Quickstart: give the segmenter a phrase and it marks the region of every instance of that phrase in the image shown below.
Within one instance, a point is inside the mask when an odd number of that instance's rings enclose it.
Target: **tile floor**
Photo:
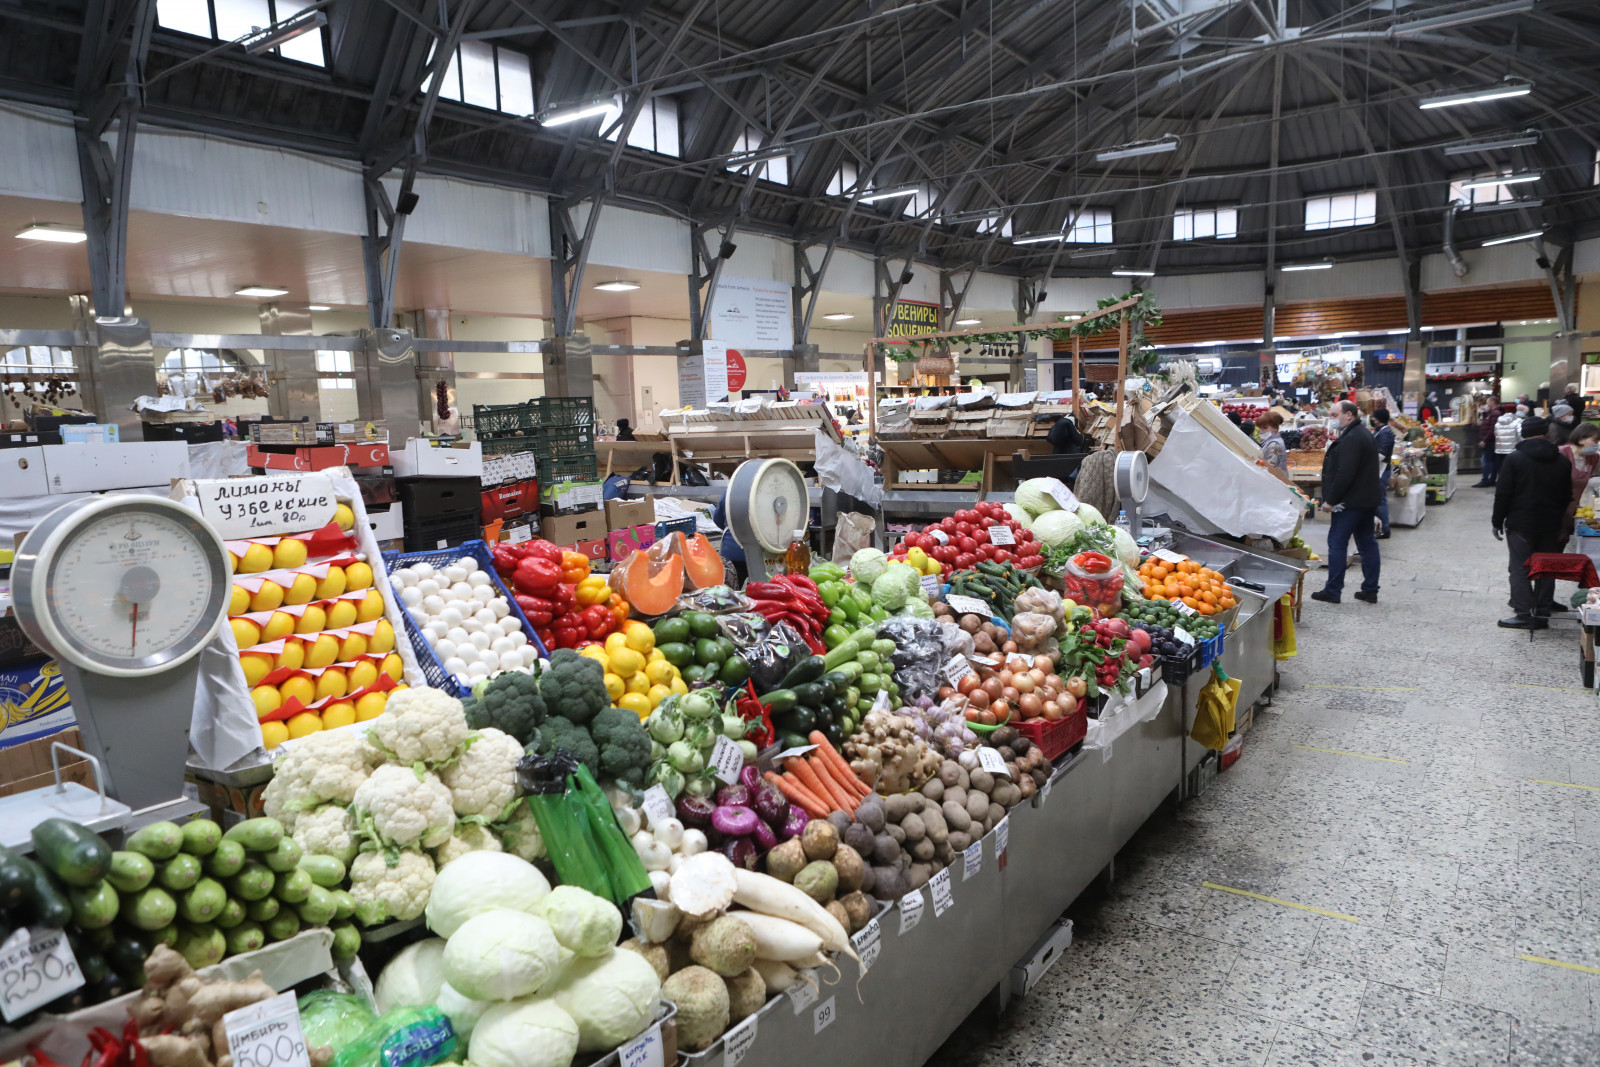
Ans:
[[[1505,549],[1489,532],[1490,491],[1462,487],[1450,504],[1429,509],[1424,523],[1382,542],[1384,574],[1378,607],[1347,599],[1337,607],[1306,601],[1297,658],[1282,665],[1280,693],[1249,735],[1244,757],[1202,797],[1152,819],[1118,858],[1115,885],[1092,889],[1072,907],[1076,942],[1037,990],[996,1021],[975,1012],[930,1062],[941,1067],[1182,1064],[1321,1065],[1600,1065],[1600,704],[1579,686],[1577,635],[1570,623],[1535,636],[1496,629],[1493,622],[1506,614]],[[1206,880],[1322,910],[1309,911],[1203,887]],[[1320,548],[1328,527],[1320,521],[1305,533]]]

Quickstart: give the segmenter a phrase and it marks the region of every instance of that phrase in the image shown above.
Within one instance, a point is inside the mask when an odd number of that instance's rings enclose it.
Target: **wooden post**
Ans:
[[[1120,428],[1122,424],[1125,398],[1124,393],[1128,362],[1129,326],[1125,316],[1119,324],[1118,355],[1116,389],[1116,408],[1115,439],[1120,443]]]
[[[1073,406],[1079,426],[1080,433],[1085,427],[1085,409],[1082,403],[1080,381],[1081,369],[1080,365],[1082,338],[1075,332],[1072,336],[1072,361],[1071,366],[1072,380],[1071,385],[1073,396]]]
[[[868,432],[869,442],[876,440],[877,385],[875,376],[873,344],[869,342],[864,348],[864,366],[868,381],[868,397],[869,401],[868,422]]]

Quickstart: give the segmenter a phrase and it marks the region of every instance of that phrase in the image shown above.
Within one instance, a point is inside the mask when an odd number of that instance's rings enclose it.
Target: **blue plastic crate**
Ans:
[[[1201,669],[1205,668],[1221,657],[1224,651],[1225,633],[1220,632],[1214,637],[1198,643],[1201,649]]]
[[[507,598],[511,616],[519,620],[531,644],[538,649],[541,658],[547,658],[549,653],[517,603],[513,593],[503,582],[495,569],[489,548],[483,540],[469,540],[454,548],[410,553],[384,552],[383,558],[387,572],[420,562],[426,562],[438,568],[448,565],[463,556],[470,556],[488,573],[496,590]],[[446,692],[458,698],[469,696],[471,690],[460,685],[453,676],[446,673],[441,662],[407,610],[401,605],[405,626],[414,651],[429,686]]]

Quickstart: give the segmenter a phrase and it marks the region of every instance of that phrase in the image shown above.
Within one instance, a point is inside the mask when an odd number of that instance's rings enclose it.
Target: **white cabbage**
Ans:
[[[429,929],[443,937],[451,937],[468,919],[492,909],[503,908],[532,913],[550,892],[550,886],[544,875],[529,862],[509,853],[473,850],[457,858],[440,870],[432,886],[425,913]]]

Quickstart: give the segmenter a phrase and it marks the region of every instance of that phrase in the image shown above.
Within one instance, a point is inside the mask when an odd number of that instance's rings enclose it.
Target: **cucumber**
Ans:
[[[222,840],[214,852],[204,858],[203,867],[206,874],[216,878],[226,878],[237,874],[245,862],[246,854],[244,846],[236,841]]]
[[[149,824],[141,828],[126,840],[126,847],[130,850],[140,853],[153,860],[167,860],[178,854],[182,844],[182,829],[172,822],[162,821]]]
[[[85,980],[90,986],[105,980],[110,971],[109,965],[104,957],[98,953],[85,953],[76,955],[78,966]]]
[[[212,922],[221,914],[228,902],[228,898],[222,885],[214,879],[202,878],[183,895],[180,906],[181,914],[187,921],[197,923]]]
[[[24,899],[22,911],[28,915],[33,924],[50,928],[61,928],[66,926],[72,917],[72,907],[69,899],[50,877],[44,867],[25,857],[18,857],[18,861],[23,864],[30,874],[30,883]]]
[[[292,909],[284,909],[264,926],[269,941],[281,941],[293,937],[300,931],[301,923],[297,914]]]
[[[334,960],[344,962],[355,958],[361,946],[361,938],[359,930],[351,923],[340,923],[333,926],[334,938],[331,953]]]
[[[36,859],[69,886],[89,888],[102,880],[111,869],[112,851],[98,834],[66,819],[50,818],[34,826],[31,837]]]
[[[263,817],[243,821],[235,825],[222,836],[224,841],[235,841],[244,846],[248,851],[261,852],[269,852],[275,849],[284,836],[284,830],[282,825],[277,819]]]
[[[272,891],[274,883],[274,876],[272,871],[264,865],[253,861],[246,861],[239,873],[229,879],[227,884],[229,894],[245,902],[257,901],[269,895]]]
[[[223,932],[207,922],[181,928],[175,949],[192,967],[197,969],[215,964],[222,960],[228,948]]]
[[[335,889],[331,891],[335,902],[335,913],[334,917],[335,921],[348,919],[353,915],[355,908],[353,898],[348,891],[341,889]]]
[[[290,837],[285,836],[272,851],[266,853],[262,861],[272,870],[277,873],[289,872],[296,868],[303,854],[301,846]]]
[[[117,891],[125,893],[137,892],[147,887],[154,878],[155,868],[150,858],[140,853],[131,851],[117,851],[112,854],[111,868],[106,878]]]
[[[171,895],[163,889],[153,886],[122,899],[120,913],[124,921],[141,930],[158,931],[171,924],[176,916],[177,904]]]
[[[792,710],[797,702],[796,695],[793,690],[781,689],[776,689],[758,698],[773,714],[780,714]]]
[[[307,925],[313,926],[324,925],[330,922],[336,914],[336,903],[330,891],[318,885],[312,885],[305,900],[297,906],[296,911],[301,921]]]
[[[171,923],[151,933],[152,944],[161,944],[172,949],[176,945],[179,935],[179,931],[175,923]]]
[[[336,857],[316,854],[307,854],[302,856],[298,863],[299,867],[306,871],[316,885],[331,889],[339,887],[346,875],[346,865]]]
[[[144,974],[144,963],[154,945],[154,941],[144,936],[124,931],[118,933],[112,944],[105,952],[106,959],[114,971],[127,978],[142,982]]]
[[[297,868],[293,870],[278,874],[272,892],[275,897],[285,904],[297,904],[306,900],[314,884],[308,872]]]
[[[796,686],[793,690],[795,698],[797,704],[807,707],[816,708],[825,704],[828,698],[827,691],[820,683],[812,682]]]
[[[239,901],[229,897],[220,913],[213,919],[213,923],[222,929],[227,930],[234,928],[246,919],[244,905]]]
[[[97,930],[110,924],[118,915],[120,899],[116,890],[104,879],[89,888],[73,887],[68,889],[68,896],[72,906],[73,921],[83,930]]]
[[[182,851],[195,856],[206,856],[215,851],[222,838],[222,828],[210,819],[195,819],[182,826]]]
[[[265,923],[275,917],[281,909],[281,903],[271,895],[244,905],[245,916],[250,922]]]
[[[261,925],[252,921],[245,921],[226,933],[226,944],[229,955],[235,955],[258,950],[265,945],[265,935]]]
[[[812,655],[804,659],[790,670],[780,682],[779,688],[793,688],[797,686],[815,681],[826,672],[824,656]]]
[[[32,881],[32,875],[19,856],[0,845],[0,911],[16,906],[25,900]]]
[[[173,892],[180,892],[188,889],[197,883],[202,873],[202,865],[199,859],[191,855],[180,853],[167,861],[158,871],[157,882],[161,887]]]

